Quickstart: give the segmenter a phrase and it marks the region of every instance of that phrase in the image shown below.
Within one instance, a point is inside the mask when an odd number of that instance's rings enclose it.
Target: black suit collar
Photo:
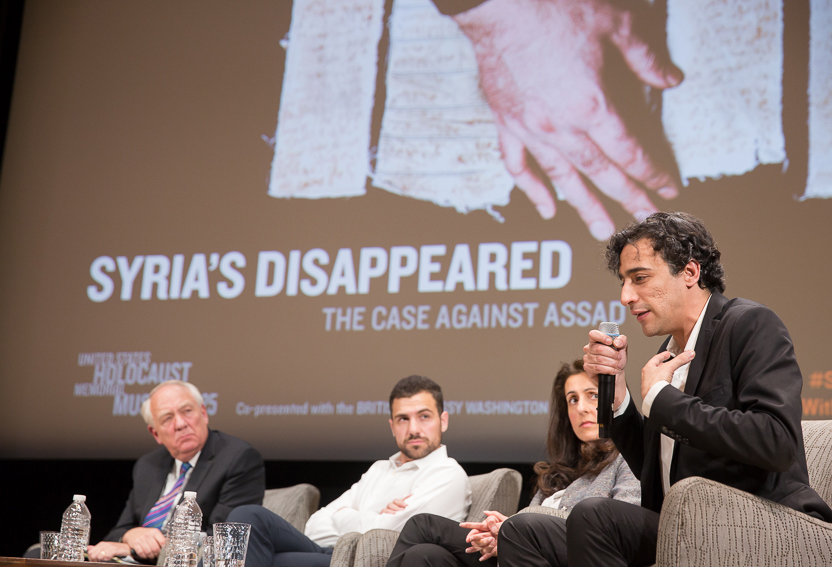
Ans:
[[[219,436],[214,430],[209,430],[208,438],[200,456],[183,490],[197,491],[213,464],[214,458],[218,451]],[[158,449],[161,454],[159,460],[159,466],[155,475],[151,478],[143,509],[145,515],[153,507],[160,497],[165,486],[168,476],[173,468],[175,460],[163,446]]]
[[[714,333],[719,324],[720,317],[728,299],[718,291],[714,291],[710,298],[694,349],[696,354],[691,364],[683,393],[694,396],[701,378]]]
[[[213,464],[213,460],[218,450],[219,436],[214,430],[209,430],[209,434],[196,465],[183,490],[199,492],[200,485],[207,475]]]
[[[714,291],[710,298],[694,349],[696,354],[695,358],[691,363],[684,389],[684,393],[691,396],[695,396],[704,368],[712,342],[713,335],[719,324],[725,306],[729,300],[718,291]],[[678,456],[681,444],[675,443],[671,460],[670,479],[672,485],[675,481],[677,474]]]
[[[168,475],[172,469],[175,461],[165,447],[159,447],[157,450],[160,455],[159,460],[159,465],[151,479],[149,479],[149,487],[146,492],[144,505],[142,509],[143,513],[140,523],[144,520],[144,517],[151,509],[159,499],[165,486]]]

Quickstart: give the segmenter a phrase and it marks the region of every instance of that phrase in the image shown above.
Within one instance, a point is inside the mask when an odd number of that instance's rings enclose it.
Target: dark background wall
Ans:
[[[0,4],[0,157],[4,149],[8,117],[15,71],[23,10],[23,0],[3,0]]]

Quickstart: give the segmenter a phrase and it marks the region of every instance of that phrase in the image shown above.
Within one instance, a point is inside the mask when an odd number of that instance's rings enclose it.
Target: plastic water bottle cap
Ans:
[[[85,495],[81,495],[77,494],[73,496],[73,501],[80,502],[85,502],[86,498],[86,496]]]
[[[197,493],[193,491],[185,491],[184,494],[184,498],[187,499],[195,499],[197,495]]]

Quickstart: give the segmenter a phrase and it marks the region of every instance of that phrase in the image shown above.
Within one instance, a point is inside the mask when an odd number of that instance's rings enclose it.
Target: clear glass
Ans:
[[[213,536],[207,536],[203,539],[202,546],[202,553],[203,567],[215,567],[214,540]]]
[[[214,547],[215,567],[244,567],[248,544],[251,526],[243,523],[217,523],[213,525],[214,533]]]
[[[57,559],[60,548],[60,533],[55,531],[40,531],[40,558],[43,559],[53,560]]]

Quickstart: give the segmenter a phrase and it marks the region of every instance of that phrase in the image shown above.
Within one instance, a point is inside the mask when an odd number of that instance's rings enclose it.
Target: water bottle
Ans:
[[[165,567],[197,567],[198,550],[202,520],[202,512],[196,501],[196,492],[185,491],[183,500],[177,507],[168,528],[167,545]]]
[[[63,515],[60,533],[60,550],[57,559],[65,561],[84,561],[84,557],[89,541],[91,515],[85,503],[86,495],[74,495],[72,504],[66,510]]]

